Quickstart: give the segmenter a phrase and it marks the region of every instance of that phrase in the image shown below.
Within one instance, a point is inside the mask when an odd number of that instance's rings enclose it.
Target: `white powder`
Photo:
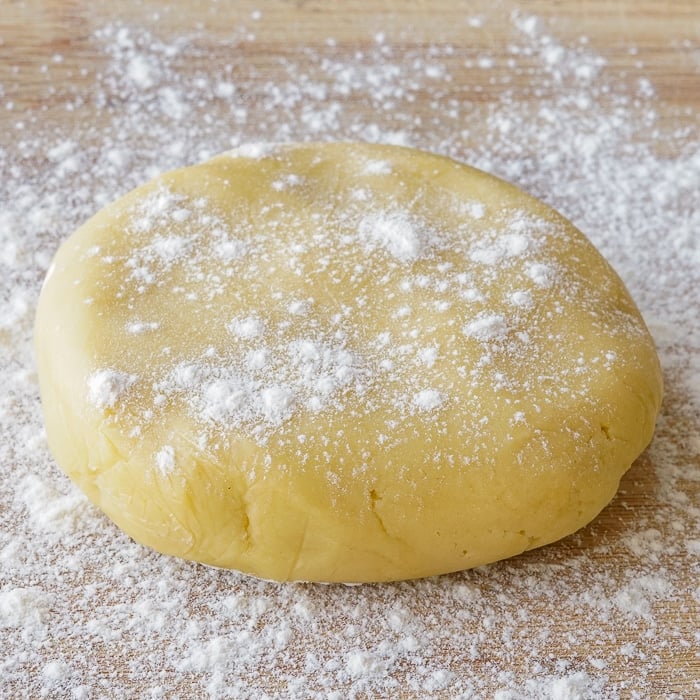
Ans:
[[[101,369],[90,375],[88,379],[88,395],[89,401],[98,409],[113,408],[122,395],[137,381],[138,377],[120,371],[109,369]]]
[[[302,410],[318,411],[332,403],[337,409],[347,394],[362,395],[370,379],[369,373],[353,354],[336,341],[301,338],[289,341],[279,340],[268,346],[259,346],[263,327],[258,316],[235,320],[229,328],[241,342],[253,341],[255,346],[243,354],[238,364],[219,364],[215,352],[200,362],[179,362],[164,376],[159,376],[153,384],[154,391],[166,401],[184,400],[187,410],[195,420],[203,423],[251,430],[254,438],[263,444],[267,441],[270,429],[277,427]],[[270,334],[272,338],[281,338],[278,330]]]
[[[533,303],[532,295],[526,291],[522,291],[518,290],[510,293],[508,298],[511,303],[516,306],[527,308],[531,307]]]
[[[17,502],[21,503],[27,514],[29,523],[35,532],[59,538],[71,535],[84,523],[87,503],[82,495],[74,491],[64,494],[57,490],[54,484],[31,473],[20,479],[18,486],[18,495]]]
[[[465,325],[462,330],[463,334],[481,341],[485,342],[502,339],[507,335],[508,331],[506,320],[501,314],[483,313],[476,318]]]
[[[527,270],[527,275],[534,281],[537,286],[545,288],[550,287],[553,281],[554,273],[550,265],[539,263],[532,263]]]
[[[174,391],[179,389],[186,391],[200,384],[204,381],[206,373],[204,367],[191,363],[185,362],[177,365],[172,371],[168,379],[168,383],[172,386]],[[166,387],[159,386],[158,389],[162,389]]]
[[[430,233],[425,226],[403,211],[371,213],[359,222],[359,234],[370,243],[381,246],[394,257],[401,261],[408,261],[418,258],[425,250],[429,243]]]
[[[530,247],[531,243],[530,239],[526,236],[521,234],[507,234],[496,239],[492,245],[480,245],[472,250],[469,257],[475,262],[490,265],[502,264],[504,260],[510,258],[522,255]]]
[[[362,171],[366,175],[387,175],[391,173],[392,167],[388,161],[378,160],[373,160],[366,163]]]
[[[257,388],[254,383],[247,383],[238,377],[233,376],[226,379],[217,379],[197,388],[200,392],[194,395],[194,400],[198,405],[199,414],[204,418],[220,423],[228,421],[245,422],[252,419],[256,412],[252,408],[251,403]],[[197,390],[193,386],[191,393]]]
[[[236,90],[236,86],[232,83],[227,81],[220,81],[214,88],[214,95],[219,98],[224,99],[230,99],[234,94]]]
[[[289,173],[274,181],[271,184],[273,190],[282,191],[302,185],[305,181],[303,177],[294,173]]]
[[[149,247],[151,252],[163,263],[170,263],[181,257],[189,245],[189,241],[185,238],[176,236],[157,236]],[[173,211],[170,216],[177,221],[183,221],[189,218],[189,211],[178,208]]]
[[[500,690],[495,693],[494,700],[535,700],[539,698],[546,698],[550,700],[595,700],[602,697],[609,697],[605,692],[605,683],[592,677],[588,673],[580,671],[566,675],[546,677],[537,682],[531,681],[526,683],[522,689],[514,690]]]
[[[613,604],[622,612],[634,617],[651,617],[652,601],[661,597],[666,597],[671,591],[671,585],[664,577],[652,575],[642,575],[614,595]]]
[[[263,334],[264,330],[264,324],[263,320],[255,316],[251,316],[245,318],[232,320],[228,327],[231,333],[235,336],[241,338],[256,338]]]
[[[134,334],[141,334],[157,330],[160,326],[160,322],[148,322],[134,321],[126,324],[126,332]]]
[[[9,588],[0,589],[0,628],[15,627],[22,627],[27,624],[43,625],[49,618],[51,602],[51,596],[40,589],[35,587],[23,587]]]
[[[220,241],[214,246],[213,251],[224,263],[229,263],[244,256],[247,250],[247,246],[242,241],[225,239]]]
[[[145,56],[136,54],[129,62],[127,70],[127,76],[138,88],[145,89],[151,88],[154,84],[158,77],[156,67]]]
[[[428,367],[432,367],[437,359],[438,355],[438,347],[425,347],[418,351],[417,355],[420,361]]]
[[[484,204],[480,202],[469,202],[464,205],[463,210],[465,214],[470,217],[477,220],[481,219],[485,216],[486,212],[486,208]]]
[[[354,651],[348,655],[347,664],[347,669],[351,676],[360,677],[374,676],[378,675],[380,676],[386,673],[386,662],[372,652],[362,651]]]
[[[292,37],[281,51],[265,33],[269,12],[249,11],[222,29],[210,54],[207,22],[217,22],[214,4],[202,12],[201,23],[178,33],[176,17],[162,27],[149,9],[130,26],[120,21],[92,33],[88,22],[82,46],[98,53],[93,66],[54,60],[56,42],[16,49],[9,31],[0,98],[5,138],[0,147],[0,288],[4,304],[0,316],[0,624],[3,642],[0,693],[4,697],[370,697],[447,697],[519,700],[541,698],[698,697],[698,549],[698,432],[700,330],[697,307],[700,213],[700,121],[689,100],[699,47],[691,21],[664,23],[665,47],[689,87],[665,102],[669,86],[655,85],[661,60],[645,45],[627,45],[626,63],[596,54],[597,39],[559,37],[557,25],[512,9],[514,3],[496,4],[449,13],[455,24],[442,32],[437,15],[403,33],[386,15],[368,13],[366,41],[349,44],[322,33],[301,48]],[[271,584],[157,555],[119,532],[57,471],[45,448],[31,357],[33,313],[41,279],[60,241],[105,204],[154,175],[248,142],[314,139],[404,143],[443,153],[503,176],[559,208],[592,238],[621,274],[656,336],[665,373],[666,396],[655,442],[624,480],[618,498],[594,525],[564,541],[488,567],[429,580],[353,588]],[[301,401],[322,408],[370,379],[340,339],[304,332],[287,358],[295,372],[258,386],[280,348],[248,347],[237,376],[216,376],[216,357],[176,362],[158,390],[170,399],[212,389],[224,415],[241,409],[235,392],[270,408],[266,420],[280,420]],[[226,222],[203,222],[195,205],[161,191],[135,217],[137,232],[188,223],[212,232],[212,248],[225,266],[250,254],[245,244],[228,237]],[[386,226],[363,226],[362,244],[386,252],[390,262],[409,265],[433,245],[433,235],[412,219],[371,210],[371,192],[358,186],[356,201]],[[504,302],[513,319],[557,285],[557,271],[514,244],[484,240],[479,265],[524,264],[522,278]],[[197,250],[197,242],[165,238],[134,262],[133,275],[145,288]],[[102,367],[89,378],[88,393],[96,408],[111,409],[140,385],[130,373]],[[375,352],[405,343],[405,353],[380,358],[387,369],[441,366],[425,338],[384,338]],[[459,325],[499,344],[506,324],[477,315],[486,299],[476,280],[454,281],[476,312]],[[274,158],[280,146],[245,145],[230,157]],[[151,319],[126,316],[123,322],[152,340]],[[475,201],[463,213],[480,226],[487,209]],[[321,18],[299,9],[299,25],[322,29]],[[527,423],[512,406],[514,440]],[[178,466],[174,449],[160,458],[167,469]],[[512,234],[536,243],[534,232],[512,229]],[[438,389],[410,386],[408,398]],[[504,31],[510,32],[505,47],[492,43]],[[581,35],[595,26],[582,20]],[[61,76],[73,70],[69,88]]]
[[[288,309],[289,313],[295,315],[305,315],[308,311],[309,305],[306,301],[294,300],[289,304]]]
[[[423,389],[414,396],[413,401],[415,405],[419,410],[426,411],[431,411],[441,406],[445,399],[444,395],[440,392],[433,389]]]
[[[42,668],[42,675],[50,682],[63,680],[68,674],[68,667],[63,661],[51,661]]]
[[[260,394],[262,402],[264,415],[267,420],[273,424],[278,423],[283,419],[294,403],[294,392],[285,386],[271,386],[263,389]]]
[[[261,142],[259,143],[246,143],[238,147],[233,150],[229,151],[230,157],[242,157],[254,159],[259,159],[271,156],[279,149],[278,145],[267,142]]]
[[[175,457],[175,451],[173,447],[169,445],[165,445],[155,454],[155,462],[158,470],[161,476],[166,476],[173,472],[176,464]]]

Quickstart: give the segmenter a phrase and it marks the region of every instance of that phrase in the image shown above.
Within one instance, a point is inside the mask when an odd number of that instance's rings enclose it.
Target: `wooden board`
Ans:
[[[672,210],[664,220],[686,226],[695,213],[674,198],[674,187],[700,190],[700,182],[683,184],[684,173],[698,173],[687,154],[700,151],[700,6],[696,0],[453,1],[241,2],[6,2],[0,3],[0,147],[3,180],[14,184],[4,208],[19,211],[15,198],[33,197],[32,216],[8,220],[4,242],[22,248],[23,235],[40,242],[12,284],[31,288],[34,298],[56,243],[100,205],[156,172],[223,150],[240,140],[388,138],[479,161],[561,209],[588,232],[620,271],[659,336],[668,392],[655,444],[630,470],[614,503],[589,527],[560,543],[493,567],[421,583],[354,589],[291,586],[284,590],[143,552],[79,499],[40,446],[32,463],[9,455],[1,468],[5,565],[0,575],[0,626],[9,638],[0,695],[34,697],[42,687],[50,697],[80,697],[201,696],[210,682],[214,696],[276,695],[306,697],[338,691],[339,696],[447,697],[451,696],[498,697],[700,697],[699,529],[699,311],[683,334],[664,322],[671,304],[699,307],[694,264],[700,233],[689,227],[686,266],[659,270],[659,286],[670,302],[655,301],[651,284],[636,276],[635,251],[611,242],[638,197],[622,191],[615,211],[596,215],[576,204],[589,202],[592,164],[583,164],[580,184],[565,185],[576,169],[568,160],[594,150],[609,172],[614,159],[644,154],[640,165],[678,163],[677,180],[662,182]],[[56,493],[50,503],[74,503],[76,526],[54,540],[13,487],[28,472]],[[564,102],[589,97],[593,126],[608,109],[609,129],[588,132],[582,106],[571,129],[582,129],[581,150],[538,142],[526,123],[572,113]],[[27,369],[26,410],[36,412],[37,396],[30,365],[31,308],[1,340],[8,362]],[[271,648],[255,657],[235,650],[283,625],[270,609],[287,611],[292,629],[283,652]],[[30,626],[12,616],[13,592],[32,588],[54,600]],[[209,660],[184,654],[178,620],[189,617]],[[117,581],[117,569],[97,570],[90,552],[101,546],[113,552],[130,584]],[[145,608],[163,620],[144,637],[136,630]],[[12,540],[40,554],[35,565],[13,553]],[[614,134],[636,119],[627,151]],[[166,606],[158,587],[183,594],[175,608]],[[241,604],[236,615],[223,604],[233,594]],[[120,624],[111,641],[103,625]],[[610,231],[595,230],[596,223],[610,220]],[[55,192],[68,199],[63,216]],[[547,160],[548,147],[560,160]]]

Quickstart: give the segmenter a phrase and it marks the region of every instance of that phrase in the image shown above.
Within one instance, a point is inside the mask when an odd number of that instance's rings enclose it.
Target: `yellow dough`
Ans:
[[[361,582],[423,577],[488,563],[561,538],[589,522],[612,499],[622,475],[651,439],[662,393],[661,373],[652,340],[623,283],[585,237],[556,212],[505,182],[443,157],[400,147],[339,143],[246,146],[201,164],[162,175],[102,210],[62,244],[41,293],[34,336],[49,445],[59,465],[115,523],[138,541],[169,554],[277,580]]]

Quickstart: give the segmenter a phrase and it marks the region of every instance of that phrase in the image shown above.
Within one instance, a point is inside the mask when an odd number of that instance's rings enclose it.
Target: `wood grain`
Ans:
[[[651,128],[673,128],[680,134],[672,146],[660,142],[658,149],[683,150],[683,131],[700,111],[700,6],[696,0],[591,0],[460,2],[450,0],[314,2],[310,0],[218,3],[137,1],[107,2],[54,0],[23,2],[5,0],[0,6],[0,147],[14,153],[18,139],[32,139],[32,134],[75,130],[87,145],[99,139],[99,127],[124,105],[110,104],[98,110],[89,92],[107,69],[108,57],[96,46],[95,31],[108,25],[148,27],[165,39],[189,34],[200,51],[177,70],[194,75],[230,61],[231,39],[235,36],[238,56],[259,79],[245,95],[253,113],[265,84],[287,79],[279,59],[293,57],[299,74],[313,69],[313,52],[324,51],[342,61],[374,45],[376,33],[382,31],[396,58],[427,47],[451,48],[440,56],[453,80],[440,99],[470,101],[474,122],[465,137],[465,149],[485,136],[480,119],[508,88],[527,111],[532,87],[525,71],[514,73],[508,68],[509,48],[513,41],[513,12],[537,16],[564,45],[584,43],[606,60],[606,70],[618,74],[622,89],[632,89],[641,72],[654,83],[658,119]],[[583,553],[598,559],[601,568],[624,573],[635,562],[634,554],[615,549],[618,559],[610,560],[601,544],[617,542],[630,527],[630,512],[641,522],[658,508],[661,484],[648,454],[643,455],[623,479],[618,497],[593,524],[556,546],[548,555],[549,566],[566,568]],[[688,679],[700,679],[700,661],[692,647],[667,643],[658,649],[649,697],[692,697],[698,689]],[[699,582],[689,574],[676,598],[664,601],[655,612],[657,628],[676,630],[679,638],[692,638],[700,625],[695,594]],[[697,426],[673,412],[689,399],[672,377],[667,398],[667,423],[659,428],[659,439],[678,440],[678,435],[697,434]],[[586,624],[568,611],[549,623],[553,649],[559,639],[580,631],[573,627]],[[607,676],[620,687],[634,684],[620,656],[611,653]],[[417,92],[414,116],[431,129],[430,90]],[[469,671],[485,679],[500,657],[487,648]],[[655,555],[659,567],[689,566],[686,555],[661,551]],[[487,81],[473,62],[483,51],[497,58]],[[700,486],[695,472],[684,486],[690,508],[700,502]],[[536,570],[540,554],[534,551],[521,556],[522,571]],[[589,650],[584,640],[577,644],[572,664],[585,665]],[[553,83],[538,92],[537,103],[556,98],[559,87]],[[121,666],[121,685],[139,691],[134,675]],[[489,20],[483,29],[471,27],[464,18],[479,15]],[[370,119],[372,106],[358,101],[351,108]],[[446,114],[440,129],[460,129],[459,121]],[[633,629],[627,628],[617,643],[637,641]],[[676,528],[692,528],[695,520],[678,517]],[[678,453],[693,465],[687,447],[678,443]],[[109,659],[110,648],[92,650],[99,659]],[[171,690],[187,696],[193,689],[185,685]],[[252,12],[262,10],[265,21],[253,21]],[[522,660],[514,653],[511,668],[517,671]],[[518,65],[527,68],[527,56]]]

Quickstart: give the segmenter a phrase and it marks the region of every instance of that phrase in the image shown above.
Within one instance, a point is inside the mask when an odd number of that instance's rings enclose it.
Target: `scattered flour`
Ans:
[[[430,411],[442,405],[445,399],[445,397],[439,391],[432,389],[424,389],[417,393],[414,397],[413,401],[417,408],[424,411]]]
[[[88,395],[89,401],[98,409],[113,408],[119,399],[139,378],[135,375],[131,375],[120,371],[108,369],[99,369],[88,377]]]
[[[229,326],[229,330],[235,337],[248,339],[260,337],[264,330],[264,322],[261,318],[254,316],[232,320]]]
[[[488,313],[484,312],[468,323],[462,329],[465,336],[471,337],[484,342],[488,342],[505,338],[508,332],[508,327],[505,319],[501,314]]]
[[[433,235],[431,231],[423,224],[417,221],[413,217],[402,211],[392,212],[371,213],[359,222],[359,232],[368,242],[382,247],[394,257],[401,261],[409,261],[417,258],[426,250]]]
[[[155,460],[157,469],[161,476],[166,476],[172,473],[175,468],[176,463],[175,458],[175,451],[173,447],[169,445],[165,445],[156,453]]]
[[[6,53],[1,75],[0,198],[0,377],[0,624],[3,640],[0,695],[10,697],[240,697],[493,697],[501,700],[700,696],[697,668],[700,589],[687,583],[700,578],[697,410],[700,406],[700,328],[696,303],[700,280],[700,121],[690,108],[661,105],[645,47],[630,46],[627,71],[615,71],[586,39],[562,41],[546,20],[496,5],[456,19],[475,41],[411,42],[394,33],[385,16],[368,16],[367,44],[350,48],[331,37],[277,54],[272,43],[265,74],[240,49],[264,35],[268,12],[249,11],[230,35],[220,34],[215,62],[203,49],[207,20],[179,36],[166,33],[150,15],[138,29],[118,22],[100,27],[87,41],[105,60],[104,67],[83,66],[69,88],[56,93],[53,76],[68,67],[49,40],[38,65]],[[242,143],[356,139],[413,145],[452,156],[505,177],[554,205],[586,232],[620,272],[656,336],[665,372],[667,394],[655,441],[622,485],[617,501],[593,526],[561,543],[491,566],[433,580],[355,588],[272,584],[155,555],[116,530],[58,472],[45,449],[31,357],[32,318],[40,282],[60,241],[101,206],[158,173],[234,148],[230,156],[268,157],[277,147]],[[212,375],[210,360],[176,366],[167,380],[172,392],[194,386],[216,398],[211,420],[239,410],[253,390],[267,421],[281,421],[301,394],[290,394],[284,377],[264,388],[253,381],[271,359],[263,346],[248,354],[243,377]],[[319,405],[367,378],[342,345],[326,338],[293,348],[303,398]],[[403,215],[372,216],[362,222],[363,241],[407,262],[431,245],[433,233]],[[159,270],[196,248],[183,239],[163,238],[133,263],[132,278],[146,291]],[[136,384],[133,375],[102,368],[89,377],[88,392],[96,409],[110,409]],[[161,193],[138,218],[146,228],[168,215],[177,223],[200,219],[199,209]],[[483,263],[535,254],[517,233],[471,251]],[[478,342],[504,341],[511,330],[499,314],[466,322],[461,331]],[[669,37],[690,81],[697,77],[697,37]],[[533,262],[526,276],[543,294],[558,283],[556,270]],[[224,264],[248,255],[246,245],[220,234],[214,247]],[[416,387],[412,406],[436,414],[444,397],[432,387]],[[417,346],[391,362],[439,363],[439,349]],[[253,318],[232,319],[231,332],[242,339],[266,337]],[[483,40],[494,22],[511,28],[509,44],[495,51]],[[165,476],[176,466],[176,449],[166,444],[151,459]],[[125,319],[127,333],[157,332],[148,319]],[[507,299],[516,311],[534,302],[525,286]],[[49,105],[76,117],[75,127],[57,126]],[[21,104],[14,94],[17,81],[32,84],[33,98]],[[481,291],[463,278],[463,297],[477,302]],[[480,222],[485,208],[475,202],[464,215]],[[366,175],[385,173],[383,163],[366,163]]]
[[[126,329],[128,333],[136,334],[140,334],[148,332],[157,330],[160,326],[159,322],[145,322],[135,321],[127,324]]]

